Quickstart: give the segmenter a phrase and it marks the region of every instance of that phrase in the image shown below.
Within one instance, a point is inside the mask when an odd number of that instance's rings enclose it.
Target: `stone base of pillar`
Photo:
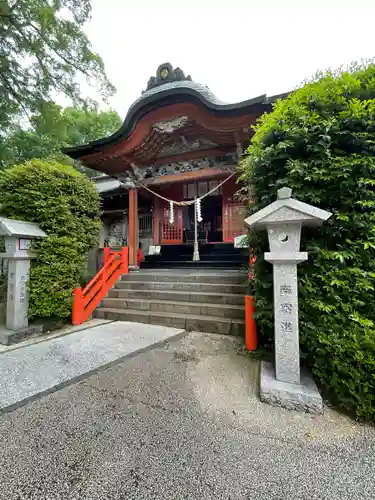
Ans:
[[[129,271],[136,271],[140,270],[140,267],[137,265],[129,265],[128,267]]]
[[[323,402],[313,378],[309,374],[301,373],[301,384],[292,384],[276,380],[274,366],[270,362],[261,362],[260,389],[260,397],[261,401],[274,405],[283,407],[290,410],[303,411],[318,414],[323,414]]]
[[[21,342],[26,339],[37,335],[41,333],[42,329],[42,325],[29,325],[29,326],[16,330],[11,330],[4,327],[0,327],[0,344],[5,345],[9,345]]]

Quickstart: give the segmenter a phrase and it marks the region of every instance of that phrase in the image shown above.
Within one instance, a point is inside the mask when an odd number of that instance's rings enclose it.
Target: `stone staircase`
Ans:
[[[119,280],[94,314],[97,318],[128,321],[181,328],[186,330],[225,334],[240,335],[244,334],[244,296],[246,292],[246,274],[237,270],[230,270],[218,269],[213,270],[203,269],[172,269],[160,270],[143,270],[125,275]]]

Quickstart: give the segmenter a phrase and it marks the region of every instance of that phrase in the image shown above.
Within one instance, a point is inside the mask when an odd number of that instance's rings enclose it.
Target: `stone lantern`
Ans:
[[[4,218],[0,217],[0,236],[3,236],[5,241],[5,253],[0,254],[0,257],[8,259],[8,274],[7,297],[6,324],[7,330],[0,332],[0,343],[9,344],[24,338],[36,329],[28,327],[28,294],[26,285],[29,276],[30,260],[36,256],[30,250],[32,241],[36,238],[48,236],[47,234],[39,228],[38,224],[17,220]]]
[[[297,264],[307,260],[309,254],[300,251],[301,226],[317,226],[330,217],[331,213],[291,198],[292,189],[285,187],[278,190],[277,195],[277,200],[244,220],[251,231],[267,229],[270,251],[264,254],[264,259],[273,264],[274,304],[275,364],[275,368],[269,363],[262,362],[261,369],[260,396],[263,401],[284,406],[290,409],[301,409],[314,412],[322,412],[322,399],[312,378],[306,374],[300,375],[298,308]]]

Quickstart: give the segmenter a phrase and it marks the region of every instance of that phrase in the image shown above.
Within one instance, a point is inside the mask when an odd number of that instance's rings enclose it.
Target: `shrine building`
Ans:
[[[273,102],[287,94],[269,97],[262,95],[242,102],[231,104],[222,102],[206,86],[195,82],[178,68],[174,69],[167,62],[159,67],[155,77],[151,77],[144,92],[131,106],[120,129],[111,136],[84,145],[64,150],[70,157],[81,161],[83,165],[104,174],[96,179],[97,188],[102,197],[103,217],[103,226],[100,246],[129,245],[129,264],[136,266],[138,247],[142,247],[144,255],[148,255],[150,247],[169,248],[169,255],[181,253],[182,246],[187,256],[193,253],[194,230],[194,204],[179,205],[171,202],[186,202],[202,197],[201,204],[202,219],[198,224],[198,237],[200,246],[208,248],[212,245],[233,245],[234,238],[244,233],[245,208],[234,195],[238,189],[236,167],[253,133],[252,126],[263,113],[271,111]]]

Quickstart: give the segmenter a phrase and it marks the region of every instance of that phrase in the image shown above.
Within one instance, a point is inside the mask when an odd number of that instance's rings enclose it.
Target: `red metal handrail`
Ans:
[[[108,293],[120,276],[128,273],[128,258],[129,256],[128,247],[122,247],[121,252],[112,252],[107,246],[104,250],[104,265],[91,281],[87,285],[82,291],[82,287],[76,288],[73,292],[73,296],[72,321],[73,325],[78,325],[83,323],[89,319],[92,313],[98,306],[102,300]]]

